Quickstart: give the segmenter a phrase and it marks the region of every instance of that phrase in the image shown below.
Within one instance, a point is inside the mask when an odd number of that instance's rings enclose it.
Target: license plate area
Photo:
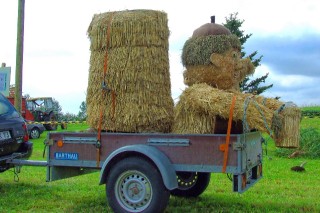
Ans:
[[[0,141],[4,141],[12,138],[11,137],[11,136],[9,131],[0,131]]]

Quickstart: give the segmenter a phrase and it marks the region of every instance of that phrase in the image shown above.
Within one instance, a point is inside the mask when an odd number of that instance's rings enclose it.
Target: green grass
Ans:
[[[310,117],[304,117],[301,122],[301,126],[299,126],[303,129],[310,128],[314,128],[318,130],[319,132],[320,130],[320,117],[308,118]]]
[[[240,194],[232,192],[232,184],[225,174],[212,174],[210,184],[208,188],[200,197],[189,199],[174,197],[171,196],[169,204],[166,210],[167,213],[176,212],[188,212],[192,213],[205,212],[299,212],[320,212],[320,159],[313,159],[299,158],[291,159],[275,156],[276,148],[271,140],[267,138],[268,144],[264,151],[264,164],[263,177],[260,182],[244,193]],[[99,172],[57,181],[53,182],[46,182],[46,168],[25,166],[19,176],[19,182],[15,182],[13,169],[0,174],[0,212],[111,212],[106,200],[105,185],[98,185],[99,176]],[[38,160],[42,159],[43,149],[43,142],[46,136],[46,131],[40,139],[34,140],[34,152],[32,158]],[[294,172],[289,169],[294,166],[299,165],[304,161],[307,161],[305,172]],[[83,124],[73,124],[68,126],[68,131],[86,130],[87,126]],[[308,126],[313,120],[306,120],[302,119],[302,126]]]
[[[305,106],[307,107],[303,107],[302,110],[303,111],[320,111],[320,106]]]
[[[308,107],[303,107],[302,110],[302,115],[303,117],[307,117],[311,118],[318,117],[319,119],[320,115],[320,106],[306,106]]]

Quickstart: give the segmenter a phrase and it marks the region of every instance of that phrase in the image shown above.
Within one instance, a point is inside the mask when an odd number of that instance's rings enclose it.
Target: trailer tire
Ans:
[[[114,212],[128,212],[132,213],[137,212],[147,213],[159,212],[163,212],[169,201],[170,193],[164,185],[161,175],[155,166],[147,160],[137,157],[129,157],[120,161],[113,165],[108,175],[106,185],[107,201]]]
[[[211,173],[191,172],[177,172],[178,186],[178,188],[171,191],[170,190],[171,195],[183,197],[197,197],[205,191],[209,184],[210,180]]]

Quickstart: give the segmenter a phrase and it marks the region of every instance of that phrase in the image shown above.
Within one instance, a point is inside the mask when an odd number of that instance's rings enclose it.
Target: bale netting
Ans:
[[[110,40],[108,48],[112,48],[124,46],[154,46],[168,48],[168,40],[169,34],[167,14],[164,12],[152,10],[125,10],[127,11],[108,12],[94,15],[88,29],[88,35],[91,41],[90,50],[97,50],[106,49],[106,43],[108,32],[108,27],[110,27]]]
[[[87,94],[87,122],[93,128],[98,129],[101,109],[103,113],[102,128],[109,131],[126,132],[171,132],[173,117],[173,101],[171,95],[171,89],[169,68],[168,45],[168,31],[166,14],[158,11],[138,11],[121,11],[113,14],[112,25],[110,22],[110,13],[99,14],[94,17],[90,26],[91,31],[89,33],[91,41],[91,49],[90,64]],[[110,23],[110,45],[106,48],[107,35],[105,35],[101,32],[107,33],[107,26]],[[109,90],[103,97],[101,84],[104,80]],[[107,50],[107,70],[104,79],[104,63],[106,59],[106,52]],[[151,29],[148,27],[154,25],[158,26],[155,32]],[[97,34],[97,29],[106,29]],[[143,34],[143,41],[140,40],[140,34]],[[157,40],[149,37],[157,37]],[[111,91],[115,93],[114,97]]]
[[[240,51],[241,49],[241,43],[236,35],[210,35],[208,36],[204,36],[191,38],[186,41],[183,47],[182,52],[182,63],[184,66],[193,65],[210,65],[210,57],[212,53],[217,53],[221,54],[232,48],[236,49]]]
[[[274,116],[272,124],[272,128],[274,131],[274,136],[275,142],[277,147],[286,148],[299,148],[300,130],[301,112],[299,108],[294,104],[290,102],[283,104],[279,109],[278,109],[274,112]]]

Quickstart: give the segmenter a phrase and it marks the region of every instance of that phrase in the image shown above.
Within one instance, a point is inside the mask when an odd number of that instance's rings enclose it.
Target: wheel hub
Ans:
[[[124,209],[129,210],[135,212],[139,212],[147,208],[151,201],[152,197],[152,193],[151,184],[147,177],[143,174],[138,171],[127,171],[121,175],[118,179],[117,186],[115,190],[117,198],[120,204]]]
[[[140,191],[137,184],[134,185],[136,186],[134,186],[131,188],[130,188],[132,195],[132,197],[136,195],[138,195],[141,190]]]

